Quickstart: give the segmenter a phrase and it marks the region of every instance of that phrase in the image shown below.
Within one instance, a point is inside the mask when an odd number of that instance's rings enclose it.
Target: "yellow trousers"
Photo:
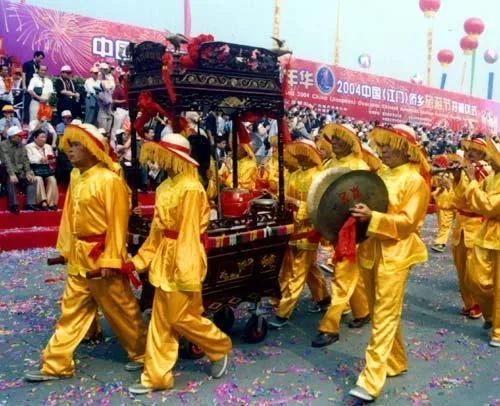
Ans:
[[[434,244],[439,245],[446,245],[448,241],[450,232],[452,227],[454,215],[454,211],[446,209],[438,209],[437,214],[438,232],[434,240]]]
[[[387,376],[397,376],[408,369],[407,359],[404,347],[401,320],[405,288],[409,269],[398,271],[387,271],[382,264],[379,257],[376,261],[373,269],[360,269],[366,288],[372,323],[372,333],[365,353],[366,365],[357,380],[357,385],[362,387],[373,396],[378,397],[382,391]]]
[[[311,293],[313,301],[317,303],[325,300],[329,298],[326,282],[316,266],[314,269],[311,269],[306,278],[306,283]],[[291,247],[288,247],[285,253],[282,266],[282,269],[279,276],[279,284],[282,292],[287,283],[287,278],[289,278],[291,274],[290,270],[293,260],[293,256]],[[279,299],[273,297],[269,299],[269,303],[274,306],[279,306]],[[283,271],[283,269],[287,269],[287,271]]]
[[[201,292],[166,292],[156,287],[153,305],[152,314],[148,332],[145,358],[144,363],[144,371],[141,376],[141,383],[146,387],[160,390],[172,388],[174,384],[172,371],[178,356],[178,340],[181,335],[194,344],[200,347],[211,361],[216,361],[220,359],[231,351],[232,345],[230,338],[219,329],[208,319],[203,317],[203,309]]]
[[[335,269],[331,283],[331,303],[327,311],[319,324],[319,331],[325,333],[338,334],[340,327],[340,321],[343,313],[349,305],[353,313],[353,318],[361,318],[366,317],[369,313],[369,309],[363,279],[359,277],[359,269],[357,263],[352,263],[346,260],[344,260],[335,264]]]
[[[314,301],[319,302],[328,298],[329,294],[326,282],[317,268],[317,250],[306,250],[298,249],[294,246],[289,246],[287,252],[282,271],[280,275],[280,284],[282,296],[276,313],[279,317],[288,318],[290,317],[307,282],[310,288]]]
[[[465,309],[471,309],[476,303],[466,278],[467,271],[468,269],[472,270],[475,268],[471,268],[472,249],[465,247],[463,232],[458,246],[452,246],[452,253],[457,273],[459,289],[464,305]]]
[[[492,322],[492,328],[491,337],[495,340],[500,340],[500,251],[485,249],[475,246],[472,251],[472,267],[474,271],[467,274],[467,280],[469,282],[473,295],[481,309],[485,320]]]
[[[95,319],[97,306],[101,309],[110,326],[117,336],[132,361],[142,362],[144,357],[147,331],[136,299],[130,287],[128,279],[122,276],[100,279],[87,279],[80,276],[68,275],[65,285],[61,306],[61,316],[56,325],[55,331],[42,354],[42,372],[49,375],[70,376],[74,374],[74,368],[73,354],[78,345],[85,336]]]
[[[99,320],[100,320],[98,309],[96,309],[95,316],[93,321],[91,325],[84,338],[88,340],[92,340],[96,339],[103,333],[103,329]]]

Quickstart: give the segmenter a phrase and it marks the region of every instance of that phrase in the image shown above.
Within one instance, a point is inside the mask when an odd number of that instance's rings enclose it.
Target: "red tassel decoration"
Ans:
[[[337,243],[335,247],[335,251],[333,261],[335,263],[339,262],[345,259],[352,263],[356,262],[356,219],[353,217],[349,217],[340,230],[338,239]]]

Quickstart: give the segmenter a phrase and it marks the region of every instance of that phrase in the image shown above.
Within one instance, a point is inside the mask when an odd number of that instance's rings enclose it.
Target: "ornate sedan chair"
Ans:
[[[167,51],[163,45],[146,41],[138,45],[131,45],[129,52],[131,58],[128,91],[131,121],[136,124],[139,109],[144,114],[143,96],[152,96],[152,105],[167,111],[172,118],[174,130],[179,123],[181,112],[190,111],[205,112],[216,109],[230,116],[233,122],[231,138],[233,159],[232,178],[233,189],[222,191],[217,199],[218,218],[211,221],[208,231],[208,238],[205,243],[208,257],[208,272],[203,287],[203,300],[206,311],[212,314],[217,325],[228,333],[234,322],[233,309],[243,302],[255,303],[244,329],[244,337],[251,342],[260,342],[267,334],[267,323],[258,310],[258,304],[263,297],[280,297],[278,278],[286,248],[293,229],[292,213],[285,208],[283,160],[283,138],[281,128],[284,109],[280,71],[277,55],[266,49],[216,42],[203,43],[199,47],[194,66],[183,66],[181,53]],[[244,202],[250,191],[237,190],[238,172],[236,148],[238,142],[237,123],[249,113],[276,118],[279,126],[278,148],[279,152],[279,187],[277,200],[269,197]],[[144,211],[141,215],[132,215],[129,226],[131,251],[137,250],[148,233],[152,216]],[[138,205],[138,179],[140,170],[137,157],[137,126],[132,126],[132,161],[133,169],[130,184],[133,191],[133,207]],[[151,307],[154,291],[147,281],[147,275],[142,277],[144,285],[140,302],[142,310]],[[234,216],[234,210],[225,210],[221,205],[221,193],[224,199],[237,204],[243,202],[246,209]],[[188,352],[195,352],[195,348],[188,348]]]

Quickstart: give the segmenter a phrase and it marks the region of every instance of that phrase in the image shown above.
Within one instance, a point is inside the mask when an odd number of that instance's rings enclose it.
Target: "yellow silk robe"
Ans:
[[[263,182],[267,182],[269,185],[268,189],[272,194],[277,195],[278,193],[279,179],[279,169],[278,158],[277,153],[273,153],[271,157],[267,161],[264,165],[264,170],[261,178]],[[286,168],[284,168],[284,173],[286,178],[288,172]]]
[[[423,223],[428,206],[430,192],[422,177],[408,163],[395,168],[382,170],[379,174],[388,189],[389,205],[387,213],[373,212],[367,233],[369,238],[358,247],[358,261],[363,268],[372,269],[374,262],[377,241],[380,242],[383,261],[387,270],[396,271],[407,268],[427,260],[427,251],[425,245],[418,235],[419,230]]]
[[[137,254],[132,260],[137,270],[144,271],[149,267],[149,279],[152,285],[167,292],[184,291],[200,292],[202,288],[202,283],[206,275],[207,267],[207,256],[200,237],[206,230],[209,223],[209,206],[206,193],[198,179],[181,173],[163,182],[156,190],[155,212],[148,238],[143,244]],[[164,234],[166,230],[178,233],[177,239],[167,238]]]
[[[209,223],[209,204],[205,190],[196,176],[181,173],[163,182],[156,190],[155,213],[148,237],[132,260],[137,270],[149,269],[149,279],[152,285],[156,287],[152,313],[148,333],[143,372],[141,376],[141,383],[147,387],[157,389],[167,389],[172,387],[174,383],[172,370],[177,360],[179,344],[179,336],[183,336],[203,350],[211,361],[217,361],[231,350],[231,340],[208,319],[203,317],[202,284],[207,272],[207,256],[200,237],[206,230]]]
[[[246,189],[250,191],[254,190],[256,181],[258,174],[258,169],[256,159],[246,156],[238,161],[238,188],[242,189]],[[233,186],[232,175],[231,168],[224,167],[222,171],[222,177],[226,186],[232,188]]]
[[[286,187],[285,193],[287,197],[290,197],[299,201],[298,209],[294,215],[294,235],[312,231],[313,228],[309,220],[307,205],[307,200],[308,192],[314,177],[321,172],[322,167],[314,167],[307,169],[299,169],[290,174]],[[298,240],[293,240],[293,234],[290,243],[291,246],[295,246],[300,249],[311,250],[316,250],[318,244],[309,242],[306,237]]]
[[[453,194],[451,190],[438,186],[432,193],[437,209],[438,231],[433,244],[442,244],[446,245],[453,222],[454,215],[453,204]]]
[[[102,268],[112,268],[119,269],[127,257],[126,242],[130,205],[128,188],[124,180],[110,170],[103,164],[98,164],[81,174],[77,168],[72,171],[70,185],[67,193],[60,226],[56,248],[67,261],[68,274],[86,276],[87,271],[96,270]],[[88,256],[96,243],[82,241],[78,237],[85,237],[105,235],[105,246],[104,251],[96,261]]]
[[[462,174],[459,182],[455,187],[452,193],[452,205],[457,210],[456,214],[455,227],[452,236],[452,244],[455,246],[459,245],[463,233],[464,244],[466,248],[473,248],[476,236],[482,225],[482,218],[478,215],[474,216],[474,213],[470,210],[469,205],[465,197],[465,189],[469,182],[468,181],[465,174]],[[473,214],[471,216],[466,214]]]
[[[365,353],[366,365],[357,380],[357,385],[363,388],[374,397],[378,397],[382,390],[387,376],[397,376],[408,369],[400,323],[403,307],[405,286],[410,267],[427,259],[427,250],[418,233],[426,215],[430,194],[427,184],[410,162],[392,169],[388,168],[378,172],[388,189],[389,203],[387,214],[373,211],[368,230],[369,238],[358,246],[358,263],[363,268],[361,272],[365,283],[372,322],[372,333]]]
[[[488,176],[480,185],[475,179],[468,185],[465,191],[465,196],[471,210],[484,217],[484,219],[474,241],[476,245],[482,248],[492,250],[500,250],[500,173],[493,173]]]
[[[470,209],[484,217],[483,224],[476,237],[472,255],[471,267],[474,271],[467,274],[467,281],[470,285],[471,290],[481,309],[485,320],[492,322],[491,339],[500,343],[500,220],[500,173],[490,174],[481,184],[474,180],[466,187],[465,194]]]
[[[355,319],[366,317],[369,313],[368,305],[363,280],[359,276],[359,269],[357,263],[352,263],[347,260],[342,260],[335,264],[335,271],[332,278],[331,285],[331,303],[327,311],[320,322],[318,330],[325,333],[338,334],[340,327],[340,322],[342,314],[349,305]],[[350,154],[342,158],[329,160],[327,169],[343,167],[353,170],[371,170],[365,161],[354,154]]]
[[[294,214],[294,232],[291,237],[280,276],[280,285],[282,296],[276,314],[280,317],[289,318],[292,313],[306,283],[308,284],[314,300],[318,302],[328,299],[329,295],[325,280],[316,268],[318,243],[310,242],[306,236],[295,241],[294,237],[298,234],[307,233],[314,230],[308,218],[307,203],[307,195],[313,179],[321,170],[320,166],[307,169],[298,169],[290,175],[285,183],[286,191],[286,196],[298,200],[299,205],[298,210]]]
[[[81,174],[77,168],[72,171],[59,231],[57,249],[68,261],[68,273],[61,305],[61,317],[56,325],[55,331],[42,354],[42,372],[49,375],[70,376],[74,373],[73,353],[91,326],[96,320],[98,306],[99,307],[128,354],[132,361],[142,362],[144,356],[147,329],[143,321],[137,301],[130,287],[128,279],[122,275],[107,278],[87,279],[86,272],[103,268],[120,268],[127,257],[126,244],[129,213],[129,192],[125,181],[103,164],[98,164]],[[102,235],[105,234],[105,246],[103,252],[95,262],[88,256],[96,243],[86,242],[78,238]]]

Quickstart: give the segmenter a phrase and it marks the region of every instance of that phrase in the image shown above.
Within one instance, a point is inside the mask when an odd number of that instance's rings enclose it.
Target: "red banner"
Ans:
[[[446,126],[454,130],[460,130],[465,127],[495,135],[499,132],[500,114],[500,103],[414,84],[394,79],[294,58],[287,73],[288,87],[287,93],[288,97],[287,104],[297,103],[315,106],[317,111],[324,113],[331,109],[335,109],[342,115],[365,121],[378,121],[392,124],[409,122],[429,127]]]

